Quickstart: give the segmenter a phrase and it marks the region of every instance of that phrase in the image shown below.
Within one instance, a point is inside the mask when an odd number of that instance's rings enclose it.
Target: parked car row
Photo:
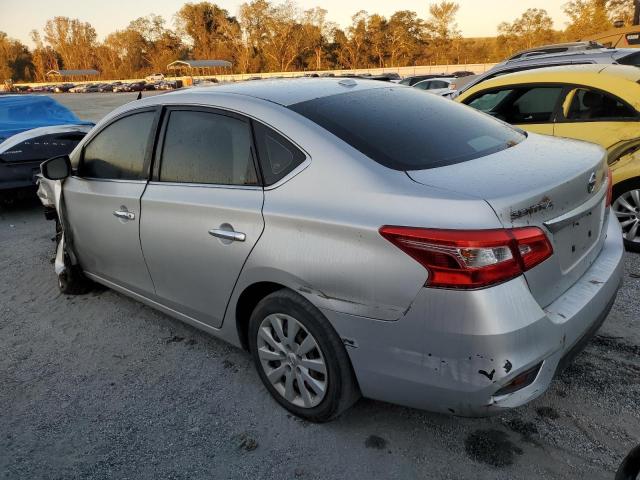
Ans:
[[[174,80],[160,79],[162,80],[148,81],[124,82],[120,81],[108,82],[84,83],[80,84],[68,83],[45,85],[40,85],[32,87],[24,86],[15,87],[19,93],[80,93],[125,92],[133,92],[147,90],[170,90],[182,87],[182,80]]]

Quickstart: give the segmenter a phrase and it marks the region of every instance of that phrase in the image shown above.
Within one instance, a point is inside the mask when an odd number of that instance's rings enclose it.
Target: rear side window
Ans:
[[[500,151],[520,142],[526,137],[522,132],[463,105],[432,95],[426,95],[414,88],[400,87],[385,87],[357,91],[320,98],[292,105],[288,107],[306,117],[335,135],[370,158],[387,167],[398,170],[419,170],[444,166],[462,162]]]
[[[162,151],[159,180],[167,182],[233,185],[254,185],[258,183],[251,150],[251,136],[249,122],[224,115],[200,111],[171,111],[168,121]]]
[[[636,119],[637,115],[633,110],[616,98],[602,92],[580,88],[575,90],[568,113],[567,119],[577,121],[621,119]]]
[[[147,147],[156,112],[149,111],[130,115],[115,121],[97,134],[88,144],[84,150],[83,160],[80,167],[80,175],[86,177],[104,179],[137,180],[144,178],[143,170]]]
[[[271,129],[255,121],[254,127],[257,148],[265,185],[271,185],[277,182],[293,170],[305,160],[306,155],[284,137]]]

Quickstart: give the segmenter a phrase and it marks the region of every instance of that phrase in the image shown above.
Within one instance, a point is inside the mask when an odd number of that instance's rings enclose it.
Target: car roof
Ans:
[[[612,92],[627,100],[640,110],[640,83],[640,68],[634,66],[618,65],[589,64],[587,65],[574,65],[547,67],[517,72],[503,75],[487,80],[476,85],[464,93],[460,98],[465,98],[478,91],[513,84],[546,83],[562,83],[591,86]]]
[[[597,63],[608,63],[609,60],[617,60],[627,55],[638,53],[638,49],[630,48],[601,48],[599,49],[577,50],[520,57],[507,60],[497,64],[491,69],[486,72],[489,73],[505,69],[523,66],[538,65],[543,65],[549,63],[555,63],[561,61],[571,61],[573,60],[581,62],[593,61]]]
[[[456,80],[456,78],[454,77],[438,77],[436,78],[430,78],[422,80],[414,84],[413,86],[422,83],[434,81],[443,81],[452,83],[452,82]]]
[[[571,78],[570,81],[574,81],[574,77],[583,78],[596,75],[606,75],[616,77],[634,82],[640,81],[640,68],[633,66],[606,64],[585,64],[583,65],[573,65],[555,66],[521,71],[502,75],[486,81],[485,84],[496,82],[501,83],[506,80],[509,82],[515,79],[519,82],[524,78],[539,81],[546,78],[557,80],[560,78]]]
[[[356,78],[322,77],[305,77],[302,78],[252,81],[222,84],[197,88],[197,94],[205,94],[209,92],[217,94],[224,93],[242,95],[257,98],[285,106],[320,98],[355,91],[379,88],[388,88],[392,86],[400,88],[405,88],[399,85],[381,81]],[[174,92],[166,95],[187,95],[195,93],[196,89],[187,89],[182,91]]]

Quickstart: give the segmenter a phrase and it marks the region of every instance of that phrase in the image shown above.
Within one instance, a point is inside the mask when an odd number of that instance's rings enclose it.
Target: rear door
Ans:
[[[115,120],[92,137],[84,147],[78,164],[77,173],[64,181],[64,195],[67,217],[71,227],[73,247],[84,270],[136,292],[147,295],[153,293],[154,289],[140,248],[140,199],[147,183],[150,158],[157,120],[157,110],[153,108],[129,113]]]
[[[468,105],[480,110],[508,123],[515,125],[532,132],[549,135],[554,135],[554,122],[564,86],[558,85],[514,85],[495,88],[476,94],[463,102]]]
[[[166,110],[156,152],[153,177],[142,198],[141,243],[159,301],[165,305],[208,325],[217,327],[221,325],[228,300],[245,261],[261,234],[264,226],[262,211],[264,193],[258,179],[250,121],[226,111],[191,107],[171,107]]]
[[[624,101],[607,92],[586,87],[566,88],[565,95],[555,128],[555,135],[558,136],[583,140],[599,144],[607,149],[614,145],[624,141],[636,139],[640,136],[640,115],[635,109]]]

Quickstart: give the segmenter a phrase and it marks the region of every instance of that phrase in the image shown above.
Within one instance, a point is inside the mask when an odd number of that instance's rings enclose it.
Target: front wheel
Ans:
[[[313,422],[323,422],[335,418],[352,405],[359,398],[359,392],[347,353],[339,337],[322,313],[301,296],[289,290],[283,289],[270,294],[258,303],[251,316],[249,326],[249,343],[253,359],[262,381],[276,401],[296,415]]]
[[[618,219],[622,227],[625,246],[629,251],[640,252],[640,179],[632,179],[614,186],[613,195],[612,211]]]

